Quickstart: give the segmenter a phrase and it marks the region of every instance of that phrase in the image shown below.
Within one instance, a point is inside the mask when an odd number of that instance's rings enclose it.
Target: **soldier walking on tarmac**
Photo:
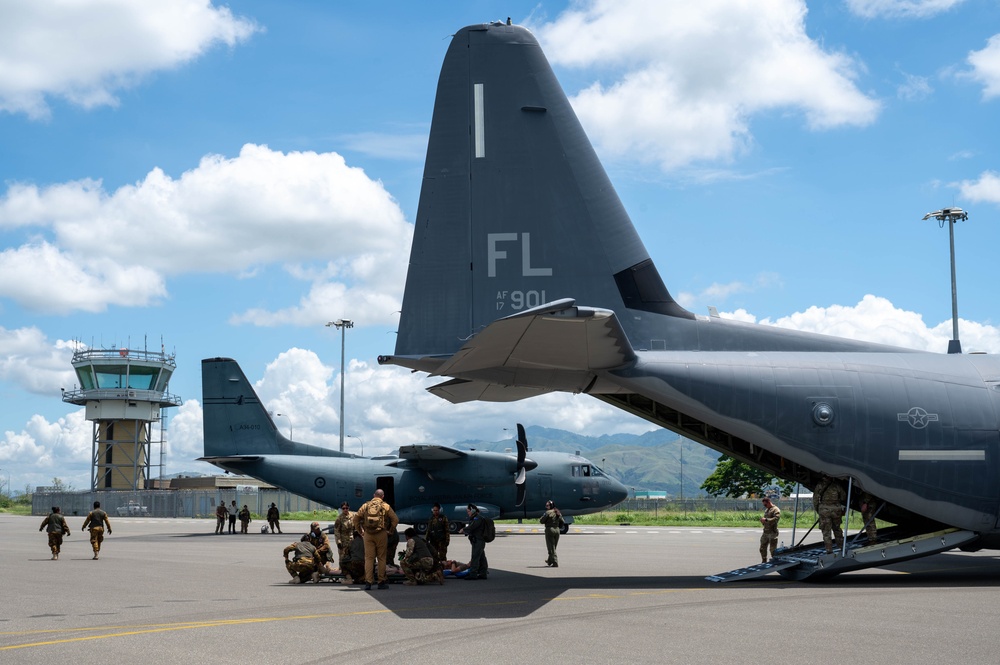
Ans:
[[[109,535],[113,532],[112,531],[107,513],[101,509],[101,505],[98,500],[93,503],[94,510],[89,512],[82,526],[83,531],[89,528],[90,532],[90,541],[94,554],[93,559],[98,560],[100,551],[104,538],[105,526]]]
[[[51,560],[58,560],[64,535],[70,535],[70,530],[58,506],[53,506],[51,514],[42,521],[39,531],[46,529],[48,537],[48,544],[52,553]]]

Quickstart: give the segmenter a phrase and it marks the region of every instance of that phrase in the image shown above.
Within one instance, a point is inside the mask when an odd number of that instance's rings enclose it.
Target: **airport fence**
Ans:
[[[86,516],[95,501],[100,501],[102,507],[112,519],[116,517],[133,517],[214,518],[216,509],[220,502],[228,506],[235,500],[240,509],[244,504],[261,520],[271,503],[275,503],[281,514],[332,509],[328,506],[282,490],[238,491],[232,488],[210,489],[85,491],[63,492],[35,492],[32,497],[32,514],[37,515],[48,515],[52,506],[59,506],[62,513],[67,516]]]
[[[59,506],[63,514],[69,516],[85,516],[91,509],[94,501],[99,501],[111,517],[132,517],[213,518],[220,501],[229,506],[234,499],[240,508],[245,504],[261,520],[272,502],[276,504],[282,514],[333,509],[328,506],[282,490],[238,491],[232,488],[211,489],[82,491],[62,492],[35,492],[32,496],[32,515],[48,515],[52,506]],[[601,512],[603,516],[634,515],[646,515],[656,518],[660,515],[697,514],[740,513],[760,513],[763,509],[759,499],[734,499],[722,497],[702,497],[689,499],[631,498]],[[786,498],[777,502],[784,514],[790,517],[794,509],[794,500]],[[810,514],[813,510],[811,497],[799,501],[798,512]]]
[[[603,511],[601,515],[613,515],[621,513],[651,515],[655,518],[660,514],[717,513],[736,512],[761,513],[763,509],[760,499],[736,499],[725,497],[703,497],[687,499],[663,498],[630,498],[619,504]],[[783,513],[790,516],[795,509],[795,500],[791,498],[783,498],[776,501]],[[798,513],[809,513],[813,511],[812,497],[799,499],[798,506]]]

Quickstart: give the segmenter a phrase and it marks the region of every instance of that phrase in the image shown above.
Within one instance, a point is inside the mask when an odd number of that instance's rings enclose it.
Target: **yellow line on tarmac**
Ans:
[[[0,647],[2,651],[120,637],[177,631],[270,622],[332,618],[418,611],[425,611],[431,609],[453,609],[457,607],[497,606],[504,605],[522,604],[528,601],[510,601],[497,603],[485,603],[420,607],[392,610],[388,609],[279,617],[265,617],[197,622],[184,622],[165,624],[153,624],[133,626],[111,626],[56,630],[50,629],[43,630],[0,633],[0,635],[33,635],[50,633],[116,631],[98,635],[88,635],[5,646]]]
[[[152,634],[194,629],[202,629],[260,623],[333,618],[460,608],[485,607],[525,604],[529,601],[505,601],[501,602],[435,605],[392,610],[387,609],[275,617],[262,617],[239,619],[219,619],[197,622],[182,622],[161,624],[117,625],[68,629],[50,629],[10,632],[0,632],[0,636],[24,636],[57,633],[64,635],[68,633],[99,633],[5,646],[0,646],[1,651],[139,635]],[[701,589],[665,589],[630,592],[623,594],[602,594],[594,593],[577,596],[563,596],[545,599],[547,601],[565,601],[621,598],[626,596],[649,595],[694,591]]]

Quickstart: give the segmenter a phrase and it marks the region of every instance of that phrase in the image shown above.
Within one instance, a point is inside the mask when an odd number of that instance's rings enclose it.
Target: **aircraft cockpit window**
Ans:
[[[606,476],[605,472],[601,469],[595,465],[591,465],[591,475],[595,477],[601,477]]]
[[[571,476],[573,477],[577,477],[581,475],[581,470],[579,465],[572,465],[571,468]]]
[[[591,476],[591,469],[590,465],[582,465],[582,474],[585,478]]]

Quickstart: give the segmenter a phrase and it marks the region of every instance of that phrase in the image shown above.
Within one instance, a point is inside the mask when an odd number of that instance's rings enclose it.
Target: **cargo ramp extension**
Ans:
[[[950,528],[928,533],[907,532],[897,527],[881,530],[877,541],[873,544],[868,544],[864,531],[848,538],[846,549],[835,549],[833,554],[826,553],[823,542],[778,549],[771,561],[706,577],[707,581],[726,582],[759,578],[776,571],[786,579],[797,581],[813,581],[831,577],[841,573],[891,564],[938,553],[959,547],[978,538],[980,534],[970,531]]]

